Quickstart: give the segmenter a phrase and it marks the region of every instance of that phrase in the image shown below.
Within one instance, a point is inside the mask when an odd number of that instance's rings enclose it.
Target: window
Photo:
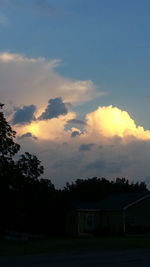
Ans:
[[[86,215],[85,226],[86,230],[93,230],[94,228],[94,214],[88,214]]]

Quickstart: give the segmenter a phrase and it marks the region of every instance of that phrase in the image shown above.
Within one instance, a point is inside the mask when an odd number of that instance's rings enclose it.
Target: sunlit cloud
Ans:
[[[150,131],[146,130],[141,126],[136,126],[135,122],[130,116],[127,111],[123,111],[116,107],[110,106],[106,106],[100,107],[94,111],[87,114],[85,118],[85,122],[82,122],[82,126],[83,130],[79,128],[72,127],[69,131],[64,128],[68,125],[68,122],[79,122],[76,118],[76,114],[67,110],[63,102],[59,102],[56,106],[60,109],[60,107],[63,103],[63,111],[65,107],[65,112],[60,112],[56,110],[57,114],[59,112],[59,114],[53,115],[54,110],[48,106],[48,115],[46,118],[42,115],[38,118],[33,119],[32,122],[22,127],[18,127],[18,131],[30,132],[39,138],[44,139],[48,139],[53,140],[52,136],[56,138],[58,132],[62,136],[69,134],[73,137],[78,137],[78,142],[80,139],[82,143],[83,140],[94,140],[98,143],[111,139],[113,139],[114,146],[117,142],[122,142],[133,141],[134,139],[141,140],[150,140]],[[20,112],[24,114],[25,110],[30,111],[32,106],[28,106],[21,109],[17,110],[17,115],[19,111],[19,120],[20,118]],[[30,122],[29,118],[24,117],[24,121],[26,119]],[[26,114],[31,116],[29,117],[33,117],[33,114],[28,114],[29,112]],[[62,106],[60,110],[62,111]]]
[[[1,101],[7,104],[11,101],[14,106],[19,106],[35,104],[39,109],[44,109],[47,104],[48,99],[53,99],[59,97],[61,97],[63,101],[76,105],[83,103],[95,98],[104,94],[104,92],[99,91],[94,83],[90,80],[73,80],[73,79],[61,76],[55,69],[60,65],[61,61],[60,59],[56,59],[48,60],[42,57],[34,58],[29,58],[25,56],[20,54],[16,54],[8,52],[0,53],[0,92],[2,96]]]
[[[28,132],[24,134],[23,135],[18,137],[19,140],[20,138],[20,140],[24,138],[32,138],[36,140],[37,140],[37,137],[33,136],[32,133]]]
[[[36,120],[26,125],[15,126],[15,128],[21,138],[20,140],[24,149],[31,152],[35,152],[43,163],[45,167],[45,173],[46,177],[50,175],[51,178],[54,183],[59,186],[63,185],[66,181],[70,181],[77,178],[86,178],[95,176],[108,178],[125,177],[131,180],[138,180],[143,179],[148,176],[150,169],[149,159],[150,157],[150,132],[144,130],[144,128],[140,126],[136,126],[136,124],[127,111],[123,111],[117,107],[109,106],[103,106],[105,107],[100,107],[94,111],[87,114],[85,118],[85,123],[82,124],[82,130],[76,127],[66,128],[68,121],[74,122],[78,121],[75,113],[69,112],[65,115],[60,115],[59,117],[46,120]]]
[[[103,176],[108,178],[112,178],[117,176],[140,179],[141,175],[148,177],[150,170],[149,157],[150,159],[150,131],[138,126],[128,112],[112,106],[102,106],[91,112],[86,114],[84,119],[80,119],[75,112],[72,112],[72,108],[88,101],[92,101],[96,97],[102,96],[105,93],[98,91],[96,85],[90,80],[74,80],[64,77],[57,72],[57,68],[61,62],[59,59],[47,60],[41,57],[37,58],[28,58],[23,55],[6,52],[0,54],[0,92],[2,97],[1,102],[6,104],[6,108],[8,107],[8,113],[9,121],[14,123],[13,127],[17,133],[18,141],[21,145],[23,151],[28,151],[37,155],[45,167],[45,173],[46,177],[54,177],[53,183],[61,185],[68,180],[79,178],[87,178],[93,176]]]
[[[119,137],[123,139],[132,138],[132,137],[143,140],[150,140],[150,131],[146,130],[141,126],[136,126],[136,124],[132,118],[130,116],[127,111],[123,111],[120,109],[116,107],[110,106],[103,106],[105,107],[100,107],[96,110],[86,115],[87,129],[86,129],[88,134],[92,135],[98,135],[103,136],[107,138]]]
[[[66,132],[64,129],[66,124],[69,119],[73,119],[75,116],[76,115],[72,112],[70,112],[65,115],[61,115],[57,118],[55,118],[44,120],[39,120],[33,121],[33,122],[26,125],[18,126],[15,127],[16,130],[18,134],[18,136],[21,136],[28,132],[39,139],[39,141],[43,140],[47,140],[57,142],[63,142],[67,140],[70,136],[70,132]]]
[[[45,58],[41,57],[35,58],[28,58],[20,54],[15,53],[3,52],[4,53],[0,53],[0,61],[6,63],[12,62],[15,63],[26,63],[24,62],[29,63],[35,63],[40,62],[38,63],[42,62],[41,63],[45,61]],[[51,63],[51,67],[56,66],[58,63],[59,65],[60,60],[55,59],[50,62]]]

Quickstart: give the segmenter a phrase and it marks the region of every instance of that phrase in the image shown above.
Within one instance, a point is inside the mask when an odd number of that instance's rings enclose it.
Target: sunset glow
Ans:
[[[149,35],[150,21],[150,1],[127,1],[84,1],[32,0],[28,1],[18,0],[2,0],[0,4],[0,28],[2,39],[0,46],[0,102],[4,104],[5,116],[17,134],[16,142],[20,144],[22,151],[27,151],[38,156],[45,168],[45,177],[55,179],[54,184],[60,186],[67,181],[73,181],[76,177],[81,178],[104,176],[109,178],[124,177],[137,180],[142,178],[150,183],[150,90],[149,67],[150,57]]]
[[[130,116],[127,111],[123,111],[117,108],[117,107],[108,106],[106,107],[100,107],[95,111],[88,114],[87,114],[86,118],[88,126],[89,131],[95,131],[101,135],[109,138],[110,137],[119,136],[117,137],[125,138],[129,136],[132,136],[136,138],[145,140],[150,139],[150,131],[145,131],[143,127],[139,126],[136,126],[135,122],[134,121]]]

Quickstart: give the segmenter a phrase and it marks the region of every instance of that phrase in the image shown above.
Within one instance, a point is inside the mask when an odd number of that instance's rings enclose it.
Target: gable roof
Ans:
[[[107,210],[116,210],[125,209],[130,206],[139,202],[148,197],[150,197],[150,194],[144,193],[125,193],[127,194],[123,194],[113,195],[109,196],[101,201],[100,205],[100,209]]]
[[[124,210],[133,205],[141,201],[146,198],[150,197],[150,193],[146,193],[129,193],[117,194],[111,195],[98,202],[82,203],[76,203],[74,206],[77,210],[82,211],[80,210],[90,211],[107,210],[111,211],[116,210]]]

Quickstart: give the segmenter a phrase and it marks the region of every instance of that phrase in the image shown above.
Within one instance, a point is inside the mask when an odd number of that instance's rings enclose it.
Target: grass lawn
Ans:
[[[123,237],[117,237],[87,238],[64,238],[60,239],[56,238],[41,240],[18,241],[14,241],[0,240],[0,256],[24,255],[31,254],[47,253],[68,252],[98,251],[119,250],[130,249],[141,248],[150,249],[150,236],[127,236]]]

